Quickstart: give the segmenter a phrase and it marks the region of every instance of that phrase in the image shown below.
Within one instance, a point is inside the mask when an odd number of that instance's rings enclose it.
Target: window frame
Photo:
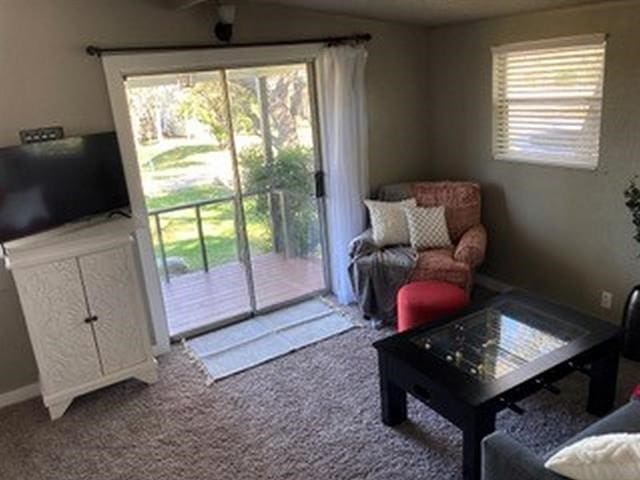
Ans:
[[[606,51],[608,35],[603,33],[590,34],[531,41],[511,43],[497,46],[491,48],[492,56],[492,159],[499,161],[528,164],[540,166],[561,167],[565,168],[596,171],[600,163],[603,112],[604,102],[604,88],[606,80]],[[514,52],[534,52],[538,50],[569,47],[586,47],[601,46],[603,50],[603,55],[601,75],[601,90],[599,100],[600,108],[597,131],[597,149],[594,161],[583,161],[577,162],[555,157],[547,159],[525,155],[520,156],[511,152],[501,152],[498,146],[500,138],[498,131],[501,120],[501,114],[498,105],[508,103],[505,93],[500,93],[500,86],[505,85],[506,81],[500,78],[500,72],[498,71],[499,55]]]

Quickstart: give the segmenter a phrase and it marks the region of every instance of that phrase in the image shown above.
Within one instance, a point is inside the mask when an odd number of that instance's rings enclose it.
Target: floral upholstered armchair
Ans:
[[[395,318],[395,298],[397,291],[403,284],[414,281],[434,280],[452,283],[469,292],[472,286],[474,270],[483,262],[486,248],[486,232],[481,222],[481,192],[478,184],[469,182],[422,182],[388,185],[379,190],[378,200],[394,202],[414,197],[418,207],[444,206],[447,226],[452,245],[451,247],[417,251],[406,245],[377,247],[373,241],[370,228],[350,243],[350,275],[355,293],[363,315],[384,321]]]

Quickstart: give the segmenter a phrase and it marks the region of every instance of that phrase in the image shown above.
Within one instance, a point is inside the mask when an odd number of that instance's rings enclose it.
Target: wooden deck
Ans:
[[[210,269],[208,273],[202,272],[189,273],[172,278],[170,282],[163,282],[162,287],[170,335],[177,336],[185,332],[222,321],[229,318],[250,312],[250,302],[244,267],[241,263],[235,262]],[[292,300],[321,289],[325,287],[323,268],[321,260],[296,258],[286,260],[281,254],[271,253],[252,258],[257,308],[261,309]]]

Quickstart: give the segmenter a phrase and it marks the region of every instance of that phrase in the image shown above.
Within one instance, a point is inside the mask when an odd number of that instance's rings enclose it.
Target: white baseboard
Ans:
[[[156,357],[169,353],[171,348],[170,344],[164,345],[158,344],[154,344],[152,347],[152,354]]]
[[[36,382],[4,393],[0,393],[0,408],[2,408],[28,400],[37,397],[41,395],[40,387],[38,382]],[[159,356],[170,352],[170,345],[154,345],[152,349],[154,356]]]
[[[511,285],[486,275],[482,274],[475,274],[474,279],[477,284],[484,287],[501,293],[506,291],[513,290],[515,287]]]
[[[15,404],[40,396],[41,392],[40,391],[39,383],[36,382],[5,393],[0,393],[0,408]]]

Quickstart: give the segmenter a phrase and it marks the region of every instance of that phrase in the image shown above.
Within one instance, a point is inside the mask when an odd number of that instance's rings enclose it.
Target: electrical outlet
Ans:
[[[605,291],[603,290],[601,293],[601,299],[600,304],[602,308],[607,309],[611,309],[612,306],[613,296],[611,292]]]

